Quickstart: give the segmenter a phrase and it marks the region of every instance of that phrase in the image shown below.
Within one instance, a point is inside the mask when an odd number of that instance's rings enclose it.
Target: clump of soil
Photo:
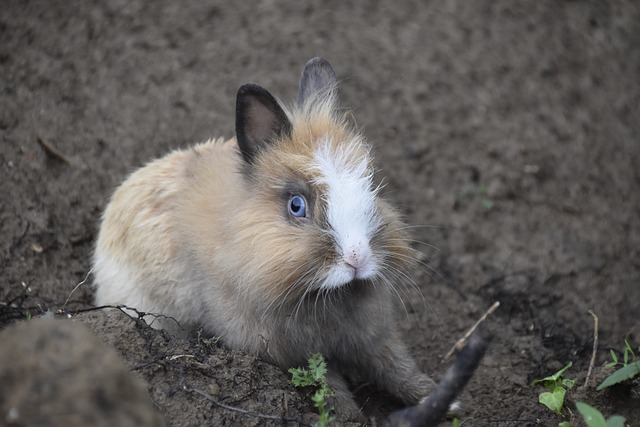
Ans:
[[[39,319],[19,324],[1,332],[0,339],[3,345],[0,351],[0,406],[4,424],[16,426],[56,425],[79,426],[131,426],[135,425],[152,426],[165,426],[164,420],[151,404],[145,384],[131,374],[114,349],[108,347],[78,322]]]

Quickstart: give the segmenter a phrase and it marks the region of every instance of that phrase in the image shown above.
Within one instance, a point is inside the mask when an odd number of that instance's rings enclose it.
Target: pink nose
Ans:
[[[369,263],[371,258],[371,253],[370,249],[368,245],[358,244],[354,244],[344,253],[343,258],[344,262],[355,270],[354,273],[355,277],[360,277],[360,273],[365,270]]]

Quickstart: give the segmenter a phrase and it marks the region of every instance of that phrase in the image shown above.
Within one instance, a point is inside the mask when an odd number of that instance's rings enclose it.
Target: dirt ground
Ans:
[[[389,198],[400,207],[415,230],[416,247],[424,254],[424,267],[409,272],[421,290],[406,294],[398,321],[422,369],[438,378],[445,372],[444,354],[495,300],[502,304],[488,323],[495,337],[479,369],[462,396],[461,422],[468,426],[552,426],[572,415],[556,416],[536,401],[541,390],[530,383],[573,361],[567,375],[584,382],[593,346],[592,310],[600,317],[596,375],[602,377],[610,348],[622,350],[625,336],[637,346],[640,340],[640,7],[635,1],[524,1],[370,2],[269,0],[242,2],[4,0],[0,13],[0,298],[0,327],[48,311],[85,309],[93,299],[90,285],[75,286],[87,276],[101,212],[114,188],[135,168],[173,149],[216,136],[233,136],[235,92],[242,83],[257,82],[285,101],[294,98],[300,69],[307,59],[320,55],[330,60],[342,81],[341,98],[376,148],[377,162]],[[288,386],[286,374],[256,358],[230,351],[212,341],[179,342],[143,329],[116,310],[83,313],[75,316],[118,352],[135,373],[147,382],[152,401],[171,426],[284,424],[217,406],[195,389],[229,405],[265,414],[312,420],[314,411],[306,394]],[[640,400],[624,390],[596,392],[594,380],[591,387],[570,393],[567,406],[575,413],[574,400],[588,401],[607,415],[625,415],[629,425],[640,426]],[[366,413],[380,421],[394,405],[385,396],[366,386],[357,393]],[[52,154],[43,145],[55,147],[63,156]]]

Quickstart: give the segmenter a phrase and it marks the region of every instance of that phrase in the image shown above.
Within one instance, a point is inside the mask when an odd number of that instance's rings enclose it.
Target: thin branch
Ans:
[[[594,339],[593,346],[592,355],[584,385],[584,387],[587,387],[589,383],[591,374],[595,363],[598,344],[598,326],[599,320],[596,314],[592,310],[588,310],[588,313],[593,317],[594,321]]]
[[[63,305],[65,308],[73,294],[78,288],[84,284],[85,284],[93,270],[94,269],[90,269],[87,273],[85,277],[82,281],[77,284],[68,296]]]
[[[71,160],[52,145],[41,138],[37,136],[37,141],[43,148],[48,154],[64,162],[64,163],[71,164]]]
[[[122,305],[112,305],[92,306],[83,309],[79,309],[69,312],[65,309],[61,309],[58,311],[60,314],[65,313],[72,316],[82,313],[96,311],[110,308],[119,310],[130,317],[135,320],[144,320],[144,316],[150,316],[154,319],[151,323],[147,323],[151,328],[153,322],[158,319],[167,319],[173,321],[177,325],[180,330],[184,330],[179,322],[173,317],[151,312],[144,312],[132,307],[120,304]],[[132,316],[132,313],[136,313],[137,317]]]
[[[221,402],[202,390],[191,388],[183,384],[183,390],[189,393],[194,393],[200,395],[213,404],[222,408],[248,416],[264,419],[285,422],[293,422],[305,426],[310,426],[312,425],[299,418],[293,417],[270,415],[244,409],[226,404]]]
[[[443,362],[447,361],[456,351],[460,351],[465,345],[466,342],[471,336],[481,323],[485,321],[487,317],[495,311],[499,306],[501,302],[497,301],[492,304],[492,305],[474,325],[465,333],[463,337],[458,340],[451,349],[444,357]]]

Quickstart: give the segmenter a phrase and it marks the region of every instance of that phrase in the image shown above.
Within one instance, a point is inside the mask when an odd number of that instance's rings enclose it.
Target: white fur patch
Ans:
[[[150,311],[151,307],[146,306],[144,293],[139,292],[139,288],[134,285],[139,281],[133,271],[121,262],[114,261],[104,250],[97,249],[94,260],[94,271],[95,281],[97,285],[96,294],[96,305],[122,304],[143,311]]]
[[[320,142],[314,154],[315,166],[320,175],[316,180],[316,184],[327,186],[326,200],[327,208],[327,219],[331,227],[331,232],[341,259],[336,265],[331,267],[321,287],[327,289],[343,285],[355,279],[366,279],[375,275],[379,268],[371,250],[370,240],[379,225],[375,210],[375,202],[376,192],[373,188],[373,174],[369,167],[369,155],[358,153],[359,147],[354,144],[346,144],[334,146],[327,140]]]

